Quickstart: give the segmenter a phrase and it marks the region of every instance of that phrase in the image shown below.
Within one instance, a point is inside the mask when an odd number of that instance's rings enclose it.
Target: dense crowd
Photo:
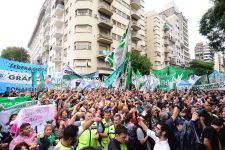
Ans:
[[[38,105],[45,105],[54,104],[57,110],[57,114],[54,120],[47,121],[43,133],[37,133],[31,127],[29,122],[24,123],[19,127],[20,131],[18,135],[10,132],[11,124],[16,118],[18,114],[12,114],[9,119],[7,124],[0,125],[1,130],[0,135],[0,149],[21,150],[31,149],[36,150],[49,150],[53,149],[60,150],[70,150],[72,149],[81,150],[103,149],[114,150],[199,150],[203,149],[210,150],[225,150],[225,91],[198,91],[184,90],[178,91],[172,90],[167,92],[159,91],[144,93],[136,90],[128,91],[118,91],[114,89],[107,89],[102,88],[89,91],[73,91],[65,90],[61,91],[53,90],[46,90],[42,92],[12,92],[1,95],[7,97],[12,97],[30,95],[33,100],[38,100]]]

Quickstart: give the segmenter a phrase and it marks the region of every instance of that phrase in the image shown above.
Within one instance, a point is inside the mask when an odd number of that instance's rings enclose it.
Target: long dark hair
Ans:
[[[13,150],[22,150],[20,149],[24,146],[28,149],[29,149],[29,145],[27,143],[23,142],[18,144],[17,144]]]

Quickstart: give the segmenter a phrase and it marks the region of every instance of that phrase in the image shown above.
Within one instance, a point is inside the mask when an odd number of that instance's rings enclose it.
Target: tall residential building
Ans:
[[[225,73],[225,60],[224,56],[222,52],[217,52],[219,53],[215,53],[214,56],[214,70],[219,71],[217,72]]]
[[[173,6],[160,13],[154,12],[154,11],[146,13],[146,42],[147,48],[146,53],[153,65],[153,69],[160,69],[170,65],[181,66],[181,67],[186,66],[189,64],[190,56],[189,52],[188,29],[188,25],[187,27],[188,20],[184,17],[182,13],[177,10],[175,5],[173,5]]]
[[[104,61],[105,56],[112,50],[117,47],[120,39],[130,21],[131,21],[131,29],[130,48],[136,49],[144,53],[145,51],[145,32],[144,9],[144,0],[66,0],[62,1],[56,0],[46,0],[41,10],[42,12],[39,17],[38,23],[36,25],[35,30],[29,43],[28,46],[32,53],[31,58],[33,62],[37,62],[40,58],[40,62],[48,64],[49,72],[50,73],[62,71],[63,65],[68,65],[77,72],[82,74],[85,73],[89,73],[99,71],[100,75],[108,75],[112,71]],[[45,40],[45,32],[49,32],[49,36]],[[48,52],[48,55],[44,54]]]
[[[211,49],[210,48],[208,44],[205,44],[201,42],[199,43],[197,43],[195,47],[195,58],[196,60],[209,61],[213,61],[214,63],[214,70],[215,70],[219,72],[225,72],[224,68],[225,66],[224,56],[223,56],[222,52],[218,52],[213,54]]]
[[[207,45],[209,44],[205,44],[205,45],[201,42],[202,43],[197,43],[195,47],[195,59],[197,60],[212,61],[213,61],[213,55],[211,50],[209,46]]]

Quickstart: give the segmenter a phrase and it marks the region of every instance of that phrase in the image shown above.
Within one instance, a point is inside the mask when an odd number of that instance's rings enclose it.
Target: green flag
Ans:
[[[128,34],[129,30],[129,26],[130,26],[129,24],[119,43],[118,47],[113,50],[113,52],[108,55],[105,59],[106,62],[108,62],[110,67],[116,69],[122,64],[126,56],[126,55],[128,48],[128,42],[129,36],[128,38],[129,32]]]
[[[44,81],[44,72],[42,70],[40,73],[40,81]]]
[[[124,62],[114,71],[113,72],[113,73],[108,76],[105,81],[105,85],[107,88],[110,87],[117,78],[122,72],[123,71],[126,64],[126,60],[124,60]]]
[[[136,75],[136,77],[139,78],[141,77],[141,74],[137,68]]]
[[[37,72],[33,72],[35,71],[31,72],[32,82],[32,87],[34,88],[37,84],[37,79],[36,75],[37,77]]]
[[[114,52],[111,52],[110,54],[106,56],[105,61],[106,62],[108,62],[111,69],[113,66],[113,64]]]

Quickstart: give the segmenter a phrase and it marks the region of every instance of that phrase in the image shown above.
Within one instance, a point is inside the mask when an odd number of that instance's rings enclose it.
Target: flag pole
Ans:
[[[128,56],[128,60],[126,61],[128,61],[125,73],[125,90],[128,89],[129,91],[130,87],[128,82],[128,78],[127,80],[129,74],[128,73],[128,68],[131,67],[130,54],[131,56],[131,44],[130,46],[131,40],[130,42],[131,38],[131,26],[132,20],[130,20],[128,24],[128,31],[129,35],[128,33],[128,39],[127,50],[129,55]]]

